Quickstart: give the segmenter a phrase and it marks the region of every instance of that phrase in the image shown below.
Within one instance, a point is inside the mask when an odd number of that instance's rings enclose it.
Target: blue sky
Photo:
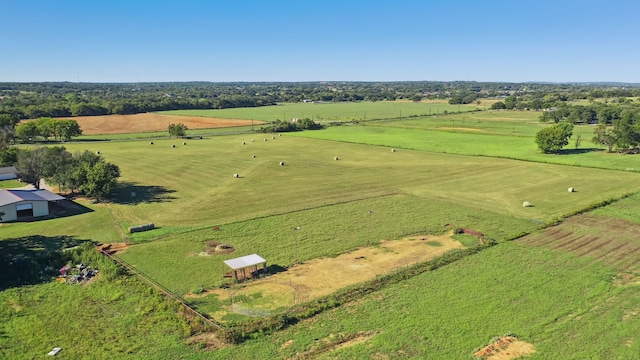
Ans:
[[[23,81],[140,82],[171,81],[451,81],[456,80],[521,82],[526,81],[573,82],[611,81],[640,83],[640,0],[593,1],[531,0],[494,1],[434,0],[355,1],[203,0],[164,1],[128,0],[0,0],[0,82]]]

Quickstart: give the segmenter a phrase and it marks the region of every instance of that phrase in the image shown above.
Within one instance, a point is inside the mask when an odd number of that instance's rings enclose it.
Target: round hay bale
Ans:
[[[183,145],[187,145],[187,143],[185,142],[183,142]]]
[[[242,145],[246,145],[246,142],[242,142]]]
[[[265,143],[267,141],[269,140],[266,138],[264,138]]]
[[[201,137],[200,135],[199,139],[203,139],[202,135]]]
[[[256,155],[252,155],[252,158],[256,158]]]
[[[252,142],[255,142],[255,139],[251,139]]]
[[[392,151],[390,152],[396,152],[396,149],[394,148],[390,150]]]
[[[530,202],[526,201],[523,202],[523,207],[531,207],[532,205]]]
[[[282,134],[278,134],[278,136],[282,136]]]
[[[285,163],[281,161],[279,164],[280,166],[284,166],[285,164]]]
[[[575,192],[575,189],[573,187],[569,187],[568,190],[568,192],[573,193],[571,192]]]
[[[100,151],[96,151],[96,154],[100,155],[101,152]]]
[[[177,147],[175,145],[171,145],[172,149],[173,148]]]
[[[150,142],[150,145],[154,145],[154,142]]]
[[[337,160],[335,161],[339,160],[339,157],[335,156],[337,157],[334,157],[334,160]]]
[[[235,178],[239,178],[240,177],[239,174],[236,173],[232,176]]]
[[[275,139],[275,136],[272,136],[272,139]]]

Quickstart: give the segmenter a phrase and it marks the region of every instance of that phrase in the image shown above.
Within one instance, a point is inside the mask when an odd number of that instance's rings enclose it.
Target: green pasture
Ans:
[[[26,184],[21,182],[17,180],[1,180],[0,183],[0,189],[6,189],[17,188],[25,186]]]
[[[439,100],[434,101],[410,102],[406,101],[352,102],[344,102],[334,103],[330,102],[316,103],[287,103],[271,106],[248,108],[216,109],[206,110],[177,110],[158,112],[162,114],[234,119],[252,119],[265,121],[288,120],[295,118],[309,118],[318,122],[365,120],[395,118],[401,118],[413,116],[424,116],[438,114],[446,112],[466,112],[486,109],[486,105],[471,104],[467,105],[450,105],[445,101]]]
[[[85,240],[90,240],[107,243],[118,242],[122,240],[117,231],[113,220],[104,204],[93,204],[86,200],[76,199],[76,208],[70,211],[69,216],[49,219],[40,219],[35,221],[29,222],[6,223],[0,224],[0,241],[11,239],[16,239],[34,236],[70,236]]]
[[[623,171],[617,172],[484,157],[471,157],[404,150],[393,152],[387,147],[310,139],[285,135],[252,140],[247,136],[232,136],[190,141],[183,145],[181,140],[157,140],[154,145],[141,141],[68,145],[70,151],[85,150],[100,151],[107,161],[120,165],[122,186],[116,193],[110,208],[122,228],[151,222],[160,227],[189,229],[287,213],[394,194],[414,195],[424,199],[443,201],[453,206],[462,205],[519,218],[548,219],[578,210],[596,201],[618,196],[640,188],[637,174]],[[408,130],[354,127],[343,130],[343,134],[361,133],[363,142],[369,141],[366,135],[384,132],[389,142],[399,142]],[[338,137],[340,132],[331,130],[304,133]],[[523,201],[533,202],[533,208],[522,208]],[[411,136],[403,137],[405,146],[410,147]],[[567,193],[567,187],[578,188],[578,193]],[[444,137],[450,133],[437,133]]]
[[[505,243],[432,272],[429,272],[370,295],[363,300],[324,313],[271,336],[258,338],[234,348],[220,351],[217,356],[237,359],[248,355],[255,358],[289,358],[298,353],[316,351],[314,358],[324,359],[343,358],[414,358],[459,359],[472,358],[473,352],[494,338],[510,333],[534,345],[536,352],[527,359],[636,358],[640,350],[640,322],[635,312],[640,306],[640,290],[637,286],[617,287],[612,284],[614,271],[589,259],[514,243]],[[371,333],[370,339],[335,350],[326,345],[348,334]]]
[[[530,162],[549,163],[635,172],[640,170],[637,156],[614,153],[607,153],[601,148],[591,143],[593,128],[587,125],[575,127],[573,137],[563,151],[558,154],[543,154],[539,152],[533,137],[485,133],[470,131],[455,131],[430,128],[426,117],[422,128],[415,127],[409,128],[396,127],[392,123],[389,127],[384,123],[331,127],[321,131],[308,131],[296,133],[291,133],[291,136],[339,141],[344,142],[394,147],[432,152],[454,154],[516,159]],[[578,149],[574,149],[575,139],[579,133],[582,137],[582,144]],[[520,129],[519,132],[529,132],[529,130]],[[416,119],[416,124],[423,120]]]
[[[378,244],[382,240],[392,240],[415,234],[439,234],[450,228],[446,224],[469,228],[485,233],[489,237],[501,241],[514,234],[533,230],[540,225],[528,218],[518,218],[477,208],[460,203],[455,204],[441,199],[420,197],[412,195],[390,195],[315,208],[307,210],[220,225],[217,231],[211,227],[183,233],[169,234],[159,239],[138,244],[129,248],[120,255],[123,259],[177,293],[182,294],[192,291],[198,287],[211,288],[229,281],[221,275],[230,270],[221,262],[227,259],[257,253],[268,260],[268,264],[286,267],[293,264],[297,255],[302,262],[316,258],[334,256],[359,247]],[[203,256],[209,241],[230,244],[236,249],[233,253]],[[213,310],[206,301],[200,301],[199,308],[206,310]],[[298,225],[302,229],[293,231]]]
[[[538,119],[540,112],[510,111],[484,111],[480,112],[474,112],[450,114],[446,115],[437,115],[426,117],[411,118],[400,120],[385,120],[367,123],[368,126],[373,126],[394,127],[406,129],[427,129],[476,134],[484,134],[534,137],[536,132],[548,125],[540,123]]]

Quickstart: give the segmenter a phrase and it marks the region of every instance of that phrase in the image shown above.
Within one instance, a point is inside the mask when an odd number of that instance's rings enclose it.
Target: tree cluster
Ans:
[[[321,124],[317,123],[312,120],[308,118],[304,118],[294,121],[290,122],[279,120],[279,119],[270,124],[272,125],[261,127],[261,132],[266,133],[291,132],[305,130],[317,130],[325,127]]]
[[[82,193],[89,197],[94,198],[98,201],[108,195],[115,186],[120,175],[119,166],[107,162],[99,155],[88,151],[72,154],[60,145],[53,147],[39,147],[31,149],[18,149],[16,166],[20,174],[21,180],[29,183],[39,189],[42,178],[51,184],[57,185],[63,190]]]
[[[170,124],[168,127],[168,132],[170,137],[183,137],[186,135],[186,131],[188,130],[187,126],[181,123],[177,123],[179,124]]]
[[[43,117],[32,121],[21,122],[15,126],[15,137],[19,139],[24,143],[32,143],[36,137],[40,137],[47,141],[52,137],[53,137],[55,141],[70,141],[72,137],[81,135],[82,131],[78,123],[74,120],[56,120],[47,117]]]

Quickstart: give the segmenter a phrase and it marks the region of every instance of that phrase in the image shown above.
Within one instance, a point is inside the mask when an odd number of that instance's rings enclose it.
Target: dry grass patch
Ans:
[[[519,340],[514,336],[505,336],[475,352],[474,356],[482,359],[491,360],[508,360],[515,359],[534,353],[535,349],[533,345],[524,341]]]
[[[212,118],[188,116],[165,115],[154,113],[142,113],[144,114],[123,115],[87,116],[75,117],[71,118],[76,121],[80,126],[84,135],[95,135],[167,131],[169,124],[174,123],[181,123],[185,125],[190,129],[204,129],[241,126],[251,125],[252,121],[246,120]],[[264,123],[259,121],[253,121],[254,125],[259,125]]]

